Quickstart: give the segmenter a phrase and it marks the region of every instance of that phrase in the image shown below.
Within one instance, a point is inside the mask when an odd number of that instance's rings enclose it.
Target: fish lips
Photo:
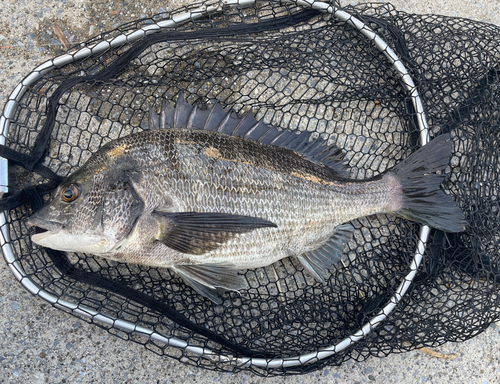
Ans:
[[[43,246],[44,240],[48,237],[56,235],[62,230],[63,225],[60,223],[54,222],[39,218],[35,214],[28,219],[27,223],[28,225],[40,228],[46,230],[46,231],[34,234],[31,237],[32,241],[35,243]]]
[[[31,226],[37,227],[43,229],[53,232],[60,230],[62,228],[62,224],[56,222],[50,221],[43,219],[40,218],[35,215],[34,215],[27,219],[27,224]]]
[[[40,246],[66,252],[80,252],[100,255],[109,252],[114,246],[116,242],[112,239],[100,234],[73,234],[67,231],[61,223],[54,222],[42,219],[34,215],[27,220],[28,225],[38,227],[47,231],[31,235],[32,242]]]

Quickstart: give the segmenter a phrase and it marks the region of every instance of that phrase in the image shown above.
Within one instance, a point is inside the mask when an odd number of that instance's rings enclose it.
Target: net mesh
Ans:
[[[407,293],[378,327],[328,358],[303,361],[299,364],[253,365],[237,357],[295,360],[300,355],[317,352],[352,336],[389,302],[407,275],[418,244],[420,225],[388,215],[376,215],[354,221],[355,237],[348,245],[341,263],[330,271],[325,284],[315,282],[295,260],[286,259],[264,268],[243,272],[250,288],[225,294],[223,304],[217,305],[197,294],[169,270],[114,262],[84,254],[66,254],[36,247],[29,238],[33,231],[25,222],[55,183],[84,163],[92,153],[107,142],[147,128],[150,106],[158,110],[163,99],[175,100],[181,90],[191,104],[200,98],[242,113],[252,110],[256,118],[281,129],[310,131],[343,149],[351,178],[370,178],[397,164],[419,146],[419,129],[411,97],[387,57],[356,29],[330,15],[289,4],[267,3],[243,7],[229,7],[209,2],[219,8],[200,17],[196,12],[185,22],[178,21],[188,12],[200,8],[198,4],[121,26],[86,43],[87,47],[165,20],[178,20],[172,26],[135,41],[130,38],[98,54],[79,57],[65,65],[55,65],[33,82],[16,105],[6,137],[6,147],[18,153],[9,170],[9,190],[22,204],[7,211],[2,230],[15,258],[9,262],[13,270],[23,271],[19,278],[24,285],[36,284],[42,297],[52,296],[54,305],[121,337],[140,343],[153,352],[197,366],[224,371],[250,370],[261,375],[300,373],[343,362],[469,339],[486,329],[500,314],[497,290],[500,216],[498,198],[499,187],[498,72],[499,68],[498,27],[462,19],[437,16],[419,16],[396,11],[389,5],[371,4],[346,8],[387,42],[406,66],[421,96],[432,137],[451,131],[455,145],[444,187],[462,209],[469,223],[467,231],[456,235],[432,230],[422,263]],[[190,345],[210,349],[215,354],[202,356]],[[42,145],[48,131],[49,146]],[[127,327],[122,319],[136,326]]]

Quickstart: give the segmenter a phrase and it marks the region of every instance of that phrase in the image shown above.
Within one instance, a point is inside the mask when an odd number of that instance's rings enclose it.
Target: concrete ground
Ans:
[[[484,333],[469,341],[440,347],[438,352],[458,354],[458,359],[452,360],[432,357],[419,351],[379,358],[370,358],[362,363],[348,362],[339,368],[333,367],[301,376],[262,379],[249,373],[229,374],[198,369],[167,358],[162,358],[131,342],[127,342],[51,307],[40,299],[32,296],[19,284],[5,264],[0,262],[0,303],[0,383],[190,383],[401,383],[470,383],[489,384],[500,383],[500,323],[491,325]],[[182,0],[148,1],[23,0],[2,0],[0,9],[0,108],[17,84],[36,66],[60,53],[59,41],[53,30],[53,25],[58,24],[61,30],[70,32],[68,39],[72,42],[87,40],[89,34],[107,30],[119,23],[134,20],[169,7],[174,9]],[[500,25],[500,3],[496,0],[393,0],[393,4],[397,9],[417,13],[434,13],[469,18]]]

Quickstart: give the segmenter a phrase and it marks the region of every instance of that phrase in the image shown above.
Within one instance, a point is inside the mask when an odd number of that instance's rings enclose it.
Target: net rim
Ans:
[[[60,309],[67,310],[120,330],[134,333],[175,348],[181,348],[200,357],[219,362],[235,364],[239,366],[253,366],[263,368],[286,368],[300,366],[318,362],[346,349],[369,334],[387,318],[408,290],[421,263],[430,231],[429,226],[421,225],[417,244],[413,258],[409,266],[410,272],[406,275],[389,301],[383,308],[357,331],[336,344],[311,352],[291,357],[266,359],[265,358],[225,356],[209,348],[193,345],[184,340],[158,333],[150,329],[123,319],[113,317],[99,312],[92,308],[60,298],[39,287],[26,273],[16,258],[10,243],[10,236],[7,221],[8,212],[1,212],[0,217],[0,226],[1,230],[0,245],[7,264],[16,278],[28,291]],[[379,51],[385,55],[399,75],[401,83],[409,94],[415,111],[420,132],[420,142],[422,146],[428,143],[429,137],[427,119],[419,93],[412,79],[401,60],[385,41],[363,22],[341,8],[325,2],[313,0],[271,0],[267,1],[251,0],[224,0],[216,6],[203,6],[174,16],[170,19],[159,21],[127,34],[123,34],[57,57],[38,66],[20,82],[10,95],[0,119],[0,144],[5,144],[10,125],[19,102],[31,85],[47,72],[55,68],[59,68],[81,59],[100,54],[110,49],[115,49],[127,43],[131,43],[153,33],[204,17],[208,14],[223,11],[228,7],[248,7],[259,3],[294,4],[328,13],[353,27],[374,44]],[[0,157],[0,193],[8,192],[8,167],[7,160]]]

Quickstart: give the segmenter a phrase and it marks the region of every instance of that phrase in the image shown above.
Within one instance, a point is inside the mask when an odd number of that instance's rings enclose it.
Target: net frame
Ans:
[[[327,358],[347,348],[357,341],[369,335],[394,309],[410,287],[421,263],[430,231],[429,227],[421,226],[418,243],[407,274],[389,301],[378,314],[369,319],[360,329],[337,344],[304,354],[287,358],[277,358],[271,359],[251,357],[234,357],[221,355],[209,348],[193,345],[184,340],[160,334],[146,327],[140,326],[123,319],[111,317],[87,306],[59,298],[41,288],[29,277],[16,259],[11,247],[6,215],[4,211],[0,216],[0,224],[2,231],[0,242],[4,256],[11,271],[26,289],[58,308],[68,310],[123,331],[137,334],[175,348],[181,348],[203,358],[220,362],[234,363],[240,366],[253,366],[265,368],[285,368],[307,365]],[[131,43],[149,35],[174,26],[204,17],[210,13],[223,11],[227,7],[243,7],[252,6],[261,1],[247,0],[227,0],[217,5],[204,6],[163,21],[143,27],[131,33],[123,34],[106,41],[102,41],[92,46],[85,47],[73,53],[62,55],[35,68],[15,89],[10,96],[0,120],[0,144],[4,144],[14,112],[19,102],[28,88],[45,73],[54,68],[60,68],[75,61],[101,54],[110,49],[116,49],[127,43]],[[420,95],[409,73],[400,59],[384,40],[362,21],[340,8],[324,2],[298,0],[281,2],[294,4],[328,13],[352,26],[374,45],[389,61],[400,77],[400,81],[409,94],[416,113],[416,118],[420,132],[420,144],[425,145],[429,139],[427,120]],[[0,159],[0,185],[8,185],[8,177],[7,160]],[[4,186],[0,192],[8,191]]]
[[[267,304],[266,297],[271,302],[278,304],[278,311],[270,312],[285,323],[270,323],[268,328],[256,329],[256,333],[244,338],[235,339],[231,328],[223,324],[238,325],[232,322],[238,318],[223,314],[225,321],[228,320],[228,323],[208,323],[209,328],[213,324],[217,325],[216,332],[224,328],[224,332],[220,333],[229,341],[243,342],[256,347],[255,351],[271,351],[269,355],[280,355],[281,351],[308,351],[315,350],[314,345],[325,345],[339,324],[342,328],[338,328],[342,338],[356,329],[385,304],[398,285],[407,269],[418,237],[419,226],[399,219],[382,216],[370,217],[354,222],[358,229],[356,235],[357,244],[349,243],[349,264],[330,270],[332,278],[327,285],[311,284],[308,282],[304,290],[294,284],[302,281],[307,276],[302,273],[302,268],[295,268],[294,260],[285,260],[276,264],[280,276],[275,281],[272,274],[274,267],[250,270],[243,274],[252,280],[257,275],[268,279],[254,289],[243,292],[239,301],[237,295],[228,294],[228,299],[223,307],[240,309],[242,301],[244,304],[249,303],[262,311]],[[487,153],[495,154],[498,147],[497,130],[497,102],[485,98],[498,90],[498,79],[500,78],[498,68],[498,49],[490,43],[496,42],[494,33],[498,34],[498,27],[478,24],[466,19],[446,18],[440,16],[420,16],[394,10],[392,6],[384,7],[369,6],[360,9],[357,6],[350,9],[364,20],[368,20],[369,24],[389,41],[409,66],[426,103],[426,110],[432,123],[432,135],[451,131],[458,136],[455,137],[455,153],[459,160],[463,155],[460,152],[467,151],[463,157],[468,156],[462,164],[475,168],[480,160],[480,167],[489,166],[491,163],[498,165],[497,158],[488,156],[484,158],[485,148],[489,148]],[[447,341],[463,341],[484,330],[493,319],[498,319],[498,309],[496,293],[498,270],[497,268],[497,252],[477,254],[477,249],[469,247],[484,244],[487,246],[492,243],[480,233],[468,232],[457,236],[433,231],[425,251],[426,255],[410,288],[403,300],[385,321],[385,326],[379,326],[362,340],[355,343],[343,352],[316,364],[305,365],[301,369],[302,374],[306,370],[313,370],[315,365],[338,365],[340,360],[363,360],[374,355],[382,356],[389,353],[398,353],[425,346],[434,347]],[[236,17],[236,20],[242,15],[249,27],[244,27],[242,31],[268,30],[268,15],[286,14],[282,19],[286,25],[292,25],[283,31],[279,26],[276,32],[269,32],[278,37],[279,42],[281,35],[285,35],[285,43],[296,41],[287,37],[290,36],[297,38],[300,44],[293,45],[291,50],[285,51],[285,57],[289,60],[277,64],[285,63],[285,68],[294,70],[296,64],[293,60],[297,51],[301,60],[298,68],[299,75],[302,71],[315,70],[316,66],[308,67],[309,59],[306,52],[310,52],[308,43],[310,34],[315,36],[311,43],[320,42],[319,50],[311,49],[313,53],[318,52],[319,56],[312,56],[327,59],[322,62],[327,69],[337,65],[340,62],[348,65],[343,66],[352,75],[355,81],[353,85],[360,92],[361,102],[357,98],[357,92],[350,92],[350,87],[338,87],[328,88],[336,93],[320,93],[321,98],[324,95],[332,98],[324,102],[340,100],[347,102],[347,112],[343,112],[343,105],[340,105],[341,113],[332,115],[348,123],[344,129],[344,124],[312,125],[316,132],[325,130],[325,137],[330,137],[345,148],[350,164],[353,164],[351,170],[359,178],[364,169],[380,171],[379,162],[373,162],[362,154],[367,150],[370,155],[372,149],[378,148],[369,142],[365,148],[362,135],[371,136],[371,127],[377,136],[383,128],[379,124],[387,115],[381,114],[378,100],[394,100],[395,104],[384,104],[400,107],[394,110],[395,118],[387,128],[395,130],[381,132],[386,134],[381,139],[385,149],[385,140],[390,144],[392,139],[398,147],[413,150],[418,147],[418,131],[412,117],[415,118],[415,113],[399,81],[392,83],[390,87],[386,86],[385,76],[371,75],[371,73],[381,73],[371,68],[382,68],[382,73],[387,73],[383,68],[393,69],[387,66],[384,56],[371,47],[371,42],[364,41],[357,31],[349,32],[351,29],[346,23],[339,23],[330,17],[323,17],[311,12],[304,14],[296,7],[279,7],[277,12],[268,6],[264,7],[262,14],[259,10],[257,19],[264,21],[265,28],[261,28],[260,23],[254,23],[254,11],[242,12],[240,9],[230,13],[229,25],[239,27],[240,22],[232,23],[232,17]],[[39,191],[40,177],[33,174],[27,180],[32,180],[33,175],[36,178],[27,192],[34,200],[24,200],[23,206],[9,210],[10,230],[18,259],[36,281],[41,281],[41,286],[49,287],[49,291],[54,285],[50,285],[54,282],[57,284],[55,292],[61,292],[61,296],[74,298],[78,301],[90,297],[92,299],[98,300],[94,296],[90,296],[93,293],[100,295],[99,288],[102,288],[99,281],[95,285],[92,283],[86,285],[84,281],[62,267],[47,250],[32,248],[29,234],[31,231],[25,225],[26,216],[41,206],[33,202],[40,200],[40,196],[47,193]],[[113,281],[116,276],[118,283],[127,283],[140,280],[140,277],[136,280],[129,274],[138,272],[144,277],[153,279],[155,289],[149,289],[149,284],[141,290],[161,301],[166,297],[174,300],[171,303],[194,303],[200,306],[194,312],[184,311],[185,308],[180,309],[190,316],[189,318],[195,320],[194,323],[204,326],[204,319],[210,320],[209,316],[213,307],[193,295],[188,288],[185,290],[176,285],[177,277],[166,271],[154,271],[124,264],[118,265],[103,262],[101,265],[97,258],[93,258],[90,255],[58,255],[69,261],[69,265],[74,266],[81,271],[90,268],[92,273],[94,271],[92,263],[99,263],[103,269],[94,270],[97,272],[96,276],[111,277],[109,280]],[[497,195],[489,195],[490,191],[499,191],[495,181],[490,182],[486,179],[483,184],[483,176],[491,174],[487,168],[488,172],[477,173],[474,169],[457,167],[452,169],[449,184],[443,189],[457,197],[461,207],[464,207],[464,214],[478,213],[473,205],[476,202],[488,206],[489,201],[484,200],[489,198],[494,205]],[[37,133],[39,128],[37,125],[29,127],[29,135],[25,135],[23,117],[27,123],[36,122],[36,116],[43,116],[43,110],[38,107],[43,106],[44,85],[52,79],[51,73],[40,82],[37,88],[31,90],[21,101],[19,110],[16,114],[18,123],[14,125],[14,131],[9,133],[9,144],[25,150],[28,149],[29,158],[33,159],[32,152],[38,152],[30,143],[26,144],[23,139],[33,138],[32,133]],[[473,57],[484,55],[478,68],[473,66],[471,71],[464,72],[458,67],[458,74],[453,69],[456,69],[456,61],[450,66],[450,61],[439,55],[446,42],[455,38],[446,33],[447,31],[463,30],[463,39],[469,39],[474,43],[477,41],[477,48],[467,52]],[[191,99],[196,99],[197,95],[192,89],[200,90],[202,96],[213,101],[215,98],[225,105],[234,105],[240,109],[241,94],[244,98],[248,92],[245,88],[242,92],[237,83],[235,90],[231,84],[222,82],[224,93],[219,93],[219,89],[214,93],[208,94],[205,88],[197,87],[195,82],[193,88],[186,88],[191,94]],[[122,338],[128,338],[148,348],[158,348],[155,353],[176,357],[181,353],[183,360],[196,365],[204,365],[210,367],[210,361],[194,358],[190,361],[190,355],[173,348],[166,348],[147,340],[144,342],[129,333],[114,331],[116,328],[107,329],[110,333]],[[74,140],[67,141],[58,138],[62,131],[54,130],[55,135],[51,137],[51,153],[44,159],[44,164],[50,164],[52,168],[55,160],[57,166],[60,160],[73,167],[79,165],[65,159],[67,151],[61,151],[60,142],[62,145],[73,145],[76,149],[89,148],[84,140],[82,148],[79,142],[75,145]],[[118,300],[115,297],[112,300],[100,299],[97,302],[107,313],[114,311],[114,304],[118,304],[119,312],[130,310],[125,315],[135,316],[133,305],[139,302],[134,294],[129,298],[111,287],[109,294],[118,294]],[[483,221],[478,223],[481,226],[470,230],[482,231],[486,235],[493,234],[496,237],[498,218],[498,205],[491,206],[489,218],[481,218]],[[251,73],[246,79],[251,81],[255,72],[251,66],[255,58],[262,57],[265,63],[269,56],[253,55],[250,49],[243,50],[250,55],[244,60],[241,72],[239,67],[230,66],[236,74],[242,73],[243,77],[249,69]],[[227,27],[225,13],[218,15],[208,22],[204,20],[198,23],[193,23],[179,29],[181,31],[198,31],[198,24],[204,28],[208,25],[222,25]],[[351,121],[360,121],[356,111],[364,112],[364,108],[371,108],[368,111],[376,120],[367,121],[367,127],[353,132]],[[378,244],[378,236],[387,236],[386,232],[369,233],[369,227],[378,232],[378,226],[396,223],[396,230],[386,243],[385,238]],[[149,106],[145,102],[138,108],[132,110],[139,113],[143,121],[138,125],[137,120],[132,121],[132,127],[144,130],[147,113],[144,108]],[[267,34],[258,35],[256,40],[251,34],[248,40],[246,36],[236,41],[267,41],[270,46],[280,49],[281,45],[274,42],[274,39],[268,39]],[[466,189],[469,185],[475,188],[464,191],[468,193],[459,200],[461,191],[455,182],[465,168],[466,180],[464,185]],[[288,108],[288,102],[291,101],[293,106],[295,101],[303,105],[299,97],[295,100],[286,98],[286,104],[269,99],[278,111]],[[331,51],[322,52],[322,36],[335,36],[329,40],[335,49],[330,56]],[[451,88],[453,93],[447,90],[443,96],[440,85],[444,82],[447,84],[458,78],[460,87]],[[473,144],[474,135],[480,135],[483,124],[496,130],[485,131],[481,144]],[[22,182],[25,180],[26,171],[13,185],[17,188],[14,195],[25,192]],[[154,84],[149,81],[149,67],[137,77],[147,84]],[[342,77],[343,72],[332,68],[332,73],[339,75],[344,84],[351,84],[350,77]],[[55,281],[51,275],[54,265],[64,275],[61,277],[63,285],[59,284],[59,276],[55,275]],[[356,77],[357,65],[351,72],[350,62],[360,65],[360,68],[366,68],[362,71],[363,77]],[[42,103],[32,104],[25,101],[33,100],[30,96],[34,95],[34,101],[40,100],[34,92],[41,89]],[[262,111],[274,111],[266,105],[256,104],[256,111],[262,116]],[[31,109],[36,115],[28,120],[23,109],[34,105],[35,108]],[[392,149],[382,154],[384,160],[392,161],[395,152]],[[174,83],[174,93],[169,89],[168,95],[162,88],[158,93],[175,100],[175,83]],[[189,340],[204,341],[201,336],[205,333],[189,334]],[[288,290],[276,292],[276,284],[279,290],[279,279],[286,278],[284,287]],[[143,25],[144,21],[131,22],[132,28],[127,25],[119,30],[138,28],[138,25]],[[75,80],[64,76],[67,71],[65,67],[60,70],[54,70],[53,74],[62,73],[62,80]],[[58,123],[67,119],[66,106],[61,107],[62,116],[58,116]],[[322,324],[321,322],[309,324],[311,318],[314,321],[315,318],[322,320],[323,312],[329,322]],[[15,202],[15,195],[4,199],[1,202],[5,206]],[[179,326],[183,331],[178,331],[172,327],[172,334],[185,334],[186,327],[181,322]],[[280,329],[280,324],[287,324],[286,320],[295,319],[294,326]],[[259,321],[259,318],[249,313],[244,323]],[[219,364],[216,369],[239,369],[238,366]],[[95,108],[83,109],[76,108],[77,115],[95,111]],[[476,184],[466,184],[468,180],[476,180],[479,177],[481,189],[475,189]],[[266,101],[253,96],[245,105],[254,105],[255,102]],[[305,97],[305,103],[316,103],[315,93],[309,94],[312,98]],[[297,86],[309,85],[304,78],[292,86],[293,91]],[[489,116],[474,114],[477,109],[493,115],[493,119],[488,119]],[[328,299],[326,307],[321,296],[315,294],[322,291]],[[336,59],[335,53],[341,51],[341,58],[345,57],[348,60],[340,61]],[[331,303],[337,303],[338,312],[323,310],[334,307]],[[295,338],[297,344],[287,344],[282,340]],[[340,33],[329,34],[329,25],[335,32],[340,25]],[[123,83],[115,83],[113,78],[109,84],[114,85],[119,89]],[[96,117],[111,117],[107,110]],[[470,149],[463,149],[463,140],[473,147]],[[241,53],[238,42],[230,47]],[[354,97],[354,114],[350,108],[350,100]],[[439,26],[447,26],[448,30],[435,29],[439,22]],[[435,48],[437,55],[428,55],[430,49]],[[301,348],[302,340],[312,347]],[[155,100],[160,100],[156,91],[151,95]],[[314,82],[311,86],[314,87],[318,84],[324,90],[324,84]],[[65,99],[71,109],[72,97]],[[381,279],[372,279],[372,270]],[[282,298],[287,301],[284,307],[279,305]],[[362,50],[357,50],[356,45],[359,43],[365,48]],[[233,345],[224,350],[238,351]],[[302,115],[303,107],[293,109]],[[350,279],[351,266],[356,279]],[[84,97],[88,88],[77,94]],[[199,309],[208,310],[206,318]],[[363,97],[374,101],[367,105]],[[242,325],[242,331],[254,331]],[[277,331],[277,339],[268,330]],[[345,50],[341,47],[344,42],[350,48]],[[15,162],[15,158],[10,157],[8,152],[5,157]],[[144,319],[137,316],[137,322],[144,323]],[[128,102],[127,98],[122,99],[121,106]],[[196,64],[198,60],[196,56],[190,62]],[[303,309],[311,308],[311,313],[305,313]],[[347,138],[351,139],[353,134],[354,140],[345,141],[347,128]],[[61,173],[68,170],[60,167],[57,167]],[[30,193],[34,186],[39,193]],[[288,120],[280,120],[286,125],[291,123]],[[459,100],[450,106],[449,100]],[[258,338],[258,343],[253,343],[254,335]],[[295,47],[305,47],[304,50],[295,50]],[[328,78],[335,84],[335,76]],[[160,272],[160,279],[152,274]],[[82,131],[90,129],[83,124]],[[195,34],[199,38],[205,31]],[[78,130],[80,126],[74,126],[71,130]],[[484,49],[491,47],[492,54]],[[191,46],[182,41],[181,46]],[[297,302],[288,300],[288,298],[296,298]],[[184,57],[175,55],[182,62]],[[205,345],[212,345],[212,338]],[[130,48],[135,48],[141,44],[134,44]],[[273,91],[265,79],[269,91]],[[227,79],[220,76],[216,81]],[[398,78],[389,74],[389,79]],[[269,335],[269,344],[264,335]],[[114,52],[110,52],[111,56],[118,56]],[[31,168],[19,164],[29,171]],[[54,176],[47,177],[51,181],[54,180]],[[155,315],[156,308],[150,307]],[[105,102],[108,93],[101,100]],[[358,271],[367,272],[367,274],[359,274]],[[153,323],[156,330],[159,323]],[[42,277],[44,272],[47,278],[44,280]],[[238,93],[234,98],[231,92]],[[165,324],[160,316],[157,319]],[[443,59],[445,65],[439,66]],[[458,50],[458,54],[461,55],[463,50]],[[468,64],[468,60],[464,59],[464,64]],[[324,112],[320,110],[320,119]],[[465,119],[465,131],[462,124]],[[98,125],[106,129],[107,125]],[[427,82],[427,75],[432,78]],[[328,119],[331,119],[332,114],[328,114]],[[110,56],[104,55],[102,57],[105,59]],[[395,259],[386,256],[394,255]],[[236,66],[239,66],[239,62],[234,62]],[[363,145],[361,154],[360,143]],[[264,68],[261,62],[259,68]],[[273,83],[273,77],[268,78]],[[476,108],[471,112],[471,106]],[[403,133],[404,136],[394,136]],[[468,217],[474,223],[473,217]],[[171,291],[178,296],[172,296]],[[204,82],[205,76],[200,77]],[[470,203],[469,196],[473,195]],[[196,321],[200,314],[200,321]],[[427,71],[430,68],[437,70]],[[387,269],[378,269],[380,266]],[[280,20],[279,25],[284,25]],[[155,34],[150,37],[155,39]],[[455,58],[460,63],[463,61]],[[116,77],[119,82],[121,77]],[[5,153],[5,148],[0,148]],[[361,270],[356,268],[361,265]],[[165,275],[167,280],[162,280]],[[167,318],[172,320],[167,313]],[[357,43],[351,43],[355,39]],[[335,59],[330,62],[332,56]],[[339,104],[333,104],[337,108]],[[406,122],[400,125],[400,121]],[[97,136],[106,138],[100,134]],[[341,333],[346,329],[347,333]],[[168,330],[165,334],[171,334]],[[341,39],[346,36],[347,40]],[[424,70],[425,78],[422,77]],[[187,75],[189,79],[192,74]],[[290,328],[294,333],[289,332]],[[233,40],[232,35],[229,40]],[[362,122],[366,121],[366,116]],[[64,135],[66,128],[62,132]],[[289,318],[288,313],[292,314]],[[82,316],[76,317],[82,319]]]

